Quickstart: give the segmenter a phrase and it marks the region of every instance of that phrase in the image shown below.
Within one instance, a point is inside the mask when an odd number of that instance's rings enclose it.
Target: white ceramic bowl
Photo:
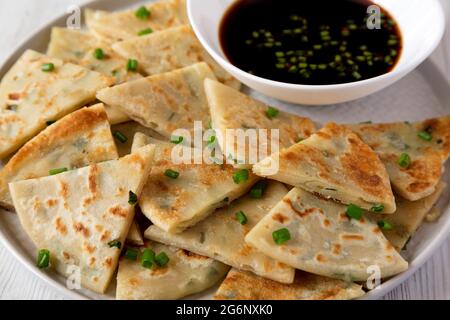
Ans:
[[[210,55],[225,69],[243,83],[256,90],[271,97],[294,103],[310,105],[334,104],[361,98],[376,92],[394,83],[416,68],[420,64],[432,53],[439,43],[445,30],[445,16],[442,8],[438,0],[375,0],[374,2],[384,8],[398,21],[403,37],[403,52],[397,65],[391,72],[371,79],[351,83],[332,85],[300,85],[284,83],[265,79],[248,73],[232,65],[226,58],[219,41],[219,30],[221,19],[228,8],[235,0],[188,0],[188,12],[190,21],[197,36]]]

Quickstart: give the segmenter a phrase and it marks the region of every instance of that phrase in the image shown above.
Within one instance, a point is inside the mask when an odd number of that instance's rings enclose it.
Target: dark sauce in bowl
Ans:
[[[294,1],[280,0],[237,0],[224,15],[220,28],[220,40],[223,51],[231,63],[242,70],[263,78],[287,83],[311,85],[323,85],[347,83],[372,78],[390,72],[395,66],[401,54],[402,42],[400,31],[396,22],[388,12],[381,8],[378,21],[372,12],[368,13],[368,7],[375,4],[368,0],[298,0]]]

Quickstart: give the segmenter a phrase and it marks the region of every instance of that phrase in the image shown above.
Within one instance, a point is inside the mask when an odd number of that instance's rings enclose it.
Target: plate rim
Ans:
[[[376,300],[387,294],[410,278],[414,273],[428,261],[433,254],[439,249],[450,234],[450,217],[443,223],[445,224],[429,243],[425,250],[419,253],[413,261],[409,263],[408,270],[395,276],[383,283],[377,288],[368,292],[357,300]],[[17,249],[4,231],[4,225],[0,223],[0,241],[12,256],[28,269],[33,274],[67,298],[79,300],[92,300],[95,299],[77,290],[72,290],[65,287],[63,283],[55,279],[35,266],[26,254]],[[21,54],[30,47],[27,45],[37,36],[46,32],[48,33],[53,26],[61,26],[65,20],[67,13],[60,15],[39,27],[32,33],[18,44],[11,51],[0,63],[0,75],[4,75]],[[103,4],[114,2],[118,8],[123,8],[150,1],[138,0],[127,0],[116,2],[109,0],[91,0],[77,6],[82,11],[87,8],[94,8]],[[415,70],[423,68],[429,65],[433,66],[436,71],[439,72],[434,63],[428,58]],[[450,210],[450,204],[449,204],[443,213],[448,213]],[[16,214],[8,212],[0,212],[0,214]],[[85,21],[82,13],[82,22]],[[93,294],[97,293],[89,290]],[[102,295],[106,298],[109,296]],[[82,27],[86,24],[82,23]],[[63,277],[55,273],[59,277]]]

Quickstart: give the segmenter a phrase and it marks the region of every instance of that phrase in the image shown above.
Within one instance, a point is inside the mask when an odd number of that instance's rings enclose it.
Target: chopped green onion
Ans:
[[[286,55],[282,52],[277,52],[275,53],[276,57],[283,57]]]
[[[65,168],[58,168],[49,170],[49,174],[50,176],[55,175],[68,171],[68,169],[64,167]]]
[[[108,246],[111,248],[115,248],[120,249],[122,245],[119,239],[115,239],[117,240],[113,240],[108,243]]]
[[[249,177],[249,170],[245,169],[243,169],[238,171],[233,174],[233,180],[236,184],[240,184],[247,181]]]
[[[145,29],[144,29],[138,32],[138,36],[142,36],[147,35],[153,33],[153,29],[151,28],[147,28]]]
[[[50,72],[54,70],[55,68],[54,64],[52,63],[47,63],[42,65],[41,70],[44,72]]]
[[[363,209],[360,208],[360,207],[353,204],[349,204],[346,211],[347,216],[352,219],[359,220],[362,218],[363,213]]]
[[[50,264],[50,251],[46,249],[41,249],[40,251],[39,249],[37,260],[37,267],[41,269],[48,268]]]
[[[101,48],[97,48],[96,50],[95,48],[94,54],[93,54],[96,59],[99,60],[103,60],[104,58],[104,52]]]
[[[168,263],[170,260],[166,253],[164,252],[160,252],[155,258],[155,260],[158,266],[161,267],[165,267]]]
[[[170,178],[173,179],[177,179],[179,177],[180,173],[176,171],[169,169],[167,169],[164,174],[165,174],[165,176]]]
[[[127,248],[125,255],[126,259],[134,261],[136,261],[138,256],[138,250],[131,248]]]
[[[137,71],[138,67],[138,61],[134,59],[129,59],[127,63],[127,67],[126,65],[127,71]]]
[[[215,144],[216,140],[216,136],[210,136],[207,142],[208,144],[208,146],[213,146]]]
[[[390,222],[383,220],[377,223],[379,227],[383,230],[388,231],[392,230],[394,228],[393,224],[390,223]]]
[[[398,163],[400,167],[407,169],[411,164],[411,159],[409,155],[410,154],[404,153],[400,155]]]
[[[421,138],[423,140],[428,141],[432,141],[432,139],[433,139],[431,134],[426,131],[422,131],[418,133],[419,138]]]
[[[388,40],[387,44],[390,46],[394,46],[398,44],[398,41],[395,39],[392,39]]]
[[[153,250],[149,249],[145,249],[143,252],[141,259],[141,265],[145,268],[149,269],[156,265],[155,254],[155,253]]]
[[[375,205],[371,208],[372,213],[373,212],[374,212],[378,213],[383,212],[385,208],[383,204],[377,204]]]
[[[170,142],[174,144],[179,144],[183,142],[184,138],[185,137],[179,136],[172,136]]]
[[[116,139],[120,142],[123,143],[127,142],[128,138],[122,133],[119,131],[115,131],[113,134]]]
[[[138,198],[136,194],[134,192],[130,191],[129,192],[129,198],[128,202],[130,205],[134,205],[138,202]]]
[[[268,184],[267,181],[263,180],[264,181],[259,181],[258,183],[254,185],[250,192],[250,196],[255,199],[259,199],[262,198],[264,192],[267,187]]]
[[[273,107],[269,107],[266,111],[266,115],[269,119],[273,119],[278,116],[279,112],[279,110]]]
[[[284,69],[285,65],[283,64],[277,64],[274,66],[278,69]]]
[[[240,211],[235,213],[236,218],[241,225],[243,225],[247,224],[248,220],[246,216],[243,211]]]
[[[139,19],[144,20],[148,19],[151,15],[151,12],[144,6],[142,6],[135,12],[135,16]]]
[[[290,240],[291,238],[291,236],[289,231],[287,228],[283,228],[273,232],[272,235],[274,241],[277,245],[281,245]]]

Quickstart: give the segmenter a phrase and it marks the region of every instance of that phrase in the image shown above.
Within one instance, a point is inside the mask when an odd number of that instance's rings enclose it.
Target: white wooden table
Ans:
[[[0,64],[10,54],[19,43],[27,38],[29,34],[43,25],[48,21],[64,13],[72,5],[83,4],[88,0],[1,0],[0,5],[0,29],[2,33],[0,40]],[[430,260],[407,281],[402,285],[388,294],[384,299],[450,299],[450,237]],[[18,262],[4,247],[0,244],[0,299],[67,299],[63,295],[35,276]],[[450,29],[442,44],[432,57],[444,72],[450,82]],[[450,27],[450,0],[441,0],[445,7]]]

